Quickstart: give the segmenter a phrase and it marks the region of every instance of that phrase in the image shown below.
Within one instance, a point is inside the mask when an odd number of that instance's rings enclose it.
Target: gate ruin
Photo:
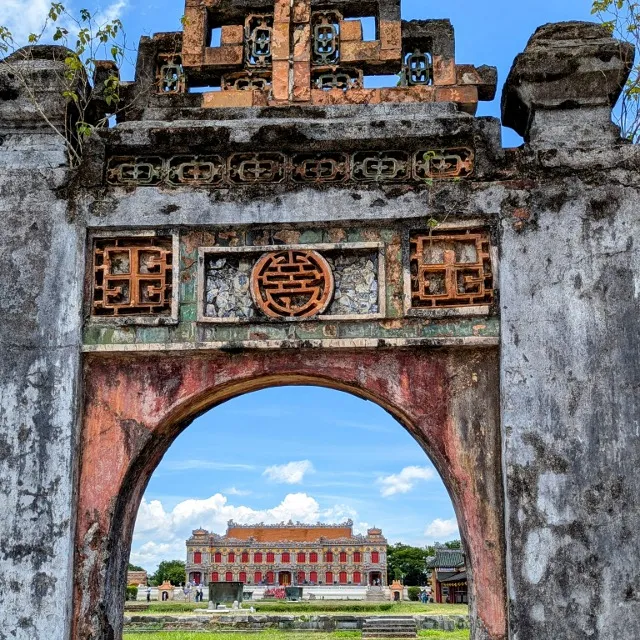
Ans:
[[[344,390],[377,403],[397,418],[429,455],[451,493],[470,560],[472,640],[633,639],[640,637],[640,447],[638,441],[640,370],[640,259],[636,244],[640,218],[640,150],[620,139],[610,116],[635,54],[596,24],[566,23],[541,27],[515,62],[503,92],[503,122],[525,137],[522,149],[502,149],[498,119],[475,116],[478,101],[494,99],[497,83],[496,69],[457,63],[452,26],[446,20],[401,21],[398,0],[187,0],[185,31],[141,39],[135,81],[122,85],[126,109],[116,126],[93,137],[78,168],[69,168],[63,145],[33,106],[33,94],[6,72],[0,71],[0,277],[2,284],[0,432],[0,568],[0,638],[115,640],[121,636],[127,562],[134,521],[148,479],[173,440],[200,413],[239,394],[276,385],[314,384]],[[63,127],[67,108],[60,94],[60,48],[42,47],[21,67],[49,121]],[[398,73],[398,87],[365,88],[366,76]],[[361,17],[376,17],[376,40],[363,40]],[[212,30],[220,30],[220,46],[212,46]]]

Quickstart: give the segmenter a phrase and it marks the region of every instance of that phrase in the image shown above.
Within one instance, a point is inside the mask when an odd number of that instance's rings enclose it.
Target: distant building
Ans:
[[[186,541],[187,551],[186,571],[188,581],[195,584],[207,584],[211,582],[241,582],[247,585],[343,585],[366,586],[386,583],[387,542],[379,528],[369,529],[366,536],[353,534],[353,522],[349,520],[343,524],[321,524],[311,525],[291,522],[274,525],[239,525],[230,520],[225,536],[220,536],[201,529],[193,531],[192,537]]]
[[[464,604],[468,603],[468,584],[466,568],[466,555],[463,549],[449,549],[445,547],[437,547],[435,555],[427,559],[427,568],[432,571],[431,583],[433,599],[439,603]]]
[[[148,579],[147,571],[144,570],[140,571],[127,571],[127,585],[132,586],[147,585]]]

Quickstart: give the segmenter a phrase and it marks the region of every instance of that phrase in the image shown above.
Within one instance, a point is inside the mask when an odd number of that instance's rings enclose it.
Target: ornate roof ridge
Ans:
[[[253,528],[336,528],[353,527],[353,519],[348,519],[344,522],[338,524],[334,523],[332,524],[319,522],[312,524],[305,523],[298,521],[294,523],[292,520],[273,524],[267,524],[263,522],[250,524],[242,524],[229,520],[227,524],[228,528],[252,529]]]

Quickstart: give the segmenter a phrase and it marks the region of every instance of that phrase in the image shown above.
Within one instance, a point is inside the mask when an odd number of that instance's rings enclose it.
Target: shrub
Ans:
[[[420,592],[420,588],[416,586],[411,586],[413,587],[408,587],[408,594],[409,600],[413,601],[417,601],[419,600]]]
[[[126,600],[131,601],[136,601],[138,596],[138,587],[134,586],[127,586],[126,591]]]

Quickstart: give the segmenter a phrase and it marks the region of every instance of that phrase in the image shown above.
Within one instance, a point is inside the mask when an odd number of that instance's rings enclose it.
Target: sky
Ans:
[[[339,523],[352,518],[355,532],[365,534],[368,527],[380,526],[391,543],[402,542],[419,546],[458,538],[459,534],[451,500],[436,470],[412,436],[391,416],[379,406],[346,393],[317,387],[285,387],[264,390],[241,396],[210,411],[190,425],[172,445],[152,477],[139,510],[130,561],[152,570],[160,559],[181,558],[185,555],[185,539],[199,526],[223,535],[229,519],[244,523],[289,521]]]
[[[352,517],[357,532],[364,532],[368,526],[380,526],[390,541],[421,545],[458,537],[454,512],[447,492],[429,460],[409,434],[378,406],[339,392],[316,388],[279,388],[243,396],[213,410],[194,422],[177,440],[154,473],[141,505],[133,541],[131,561],[153,571],[161,559],[185,558],[184,542],[192,530],[201,526],[222,534],[229,518],[241,522],[296,520],[337,522]],[[416,0],[403,0],[403,19],[450,18],[456,31],[456,62],[498,66],[498,95],[492,103],[480,103],[478,115],[500,117],[500,91],[515,56],[522,50],[537,27],[548,22],[590,19],[591,0],[496,0],[491,2]],[[179,29],[184,3],[180,0],[119,0],[97,4],[92,0],[70,0],[65,4],[73,13],[84,7],[98,14],[98,21],[120,17],[124,25],[128,46],[133,49],[141,36]],[[49,0],[0,0],[0,24],[8,27],[18,41],[25,42],[29,32],[40,31]],[[503,146],[518,146],[522,140],[511,130],[503,129]],[[122,74],[124,80],[132,79],[134,54]]]

